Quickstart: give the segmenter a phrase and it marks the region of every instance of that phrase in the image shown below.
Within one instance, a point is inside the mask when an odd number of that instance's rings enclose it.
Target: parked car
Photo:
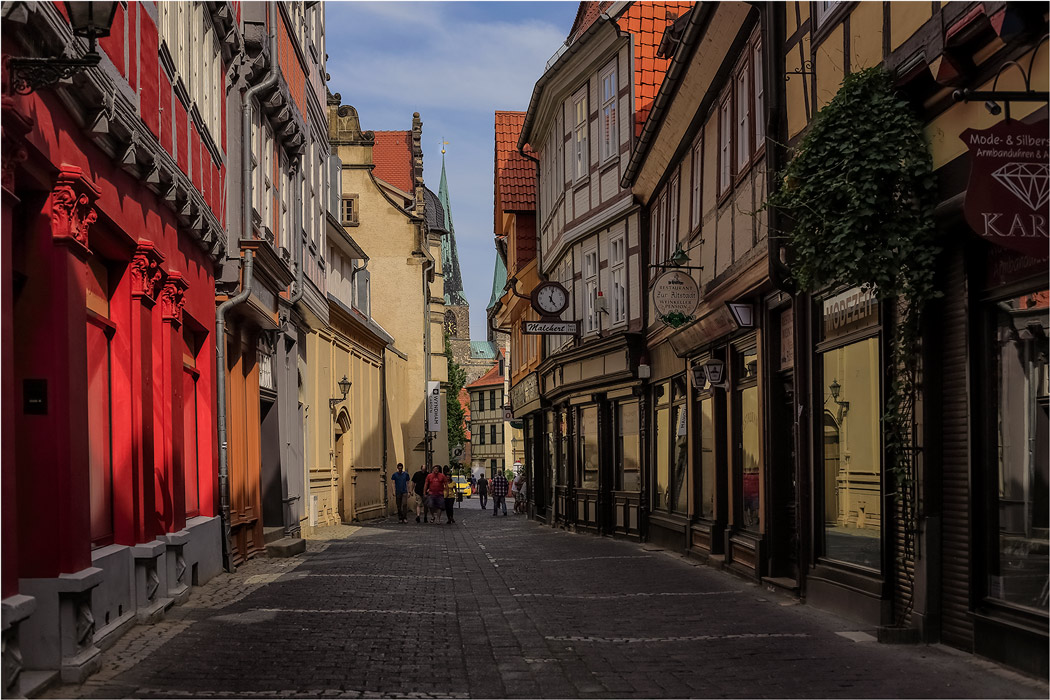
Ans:
[[[457,493],[462,495],[467,498],[470,498],[472,491],[470,484],[467,478],[463,476],[453,476],[453,484],[455,487]]]

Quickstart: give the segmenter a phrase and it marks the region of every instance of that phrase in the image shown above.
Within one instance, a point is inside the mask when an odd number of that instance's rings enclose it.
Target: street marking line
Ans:
[[[494,557],[488,553],[484,545],[479,543],[478,545],[485,555],[488,560],[493,566],[495,568],[499,568],[499,565]]]
[[[624,637],[553,636],[548,636],[544,639],[551,641],[609,643],[674,643],[679,642],[729,640],[736,639],[791,638],[805,638],[810,635],[803,633],[744,633],[742,634],[710,635],[636,638]]]
[[[312,614],[393,614],[423,616],[438,615],[453,615],[456,613],[449,611],[427,611],[405,610],[371,609],[311,609],[289,608],[261,608],[257,611],[264,612],[278,612]]]
[[[332,577],[339,578],[347,577],[376,578],[413,579],[414,580],[423,579],[446,580],[452,580],[453,576],[431,576],[425,575],[421,576],[403,575],[381,574],[349,573],[303,573],[292,573],[287,576],[294,578]]]
[[[876,637],[868,633],[860,631],[847,631],[845,632],[836,632],[837,635],[858,643],[872,642],[877,641]]]
[[[654,558],[650,555],[624,555],[620,556],[601,556],[574,558],[556,559],[551,559],[539,560],[544,563],[565,562],[588,561],[599,560],[632,559]]]
[[[607,600],[638,597],[667,597],[724,595],[739,594],[744,591],[707,591],[705,592],[644,592],[609,594],[562,594],[540,593],[525,593],[513,594],[513,597],[546,598],[553,598],[583,600]]]

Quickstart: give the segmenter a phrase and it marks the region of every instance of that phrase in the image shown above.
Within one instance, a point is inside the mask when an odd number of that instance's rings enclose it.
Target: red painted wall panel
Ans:
[[[139,41],[139,30],[138,25],[142,14],[138,3],[129,3],[128,22],[129,27],[128,36],[128,45],[127,49],[129,53],[128,67],[129,66],[127,78],[130,86],[135,91],[138,86],[138,67],[140,58],[139,53],[140,48]]]
[[[143,12],[139,14],[141,24],[140,39],[142,81],[139,89],[140,101],[140,115],[146,125],[159,140],[161,136],[160,124],[164,117],[171,118],[167,107],[161,111],[160,93],[167,90],[170,99],[170,87],[159,66],[159,38],[157,30],[148,14]]]
[[[173,95],[172,104],[175,115],[175,120],[176,124],[175,131],[177,155],[177,161],[180,168],[185,175],[190,176],[189,165],[189,138],[188,131],[189,127],[187,110],[182,104],[181,100]]]
[[[127,48],[125,40],[125,24],[128,20],[127,13],[123,6],[118,4],[109,36],[98,40],[99,47],[107,54],[122,76],[127,78],[125,66],[125,52]]]
[[[191,150],[192,155],[191,162],[191,179],[198,192],[203,192],[203,179],[202,175],[203,165],[203,143],[197,126],[191,122],[190,126]]]

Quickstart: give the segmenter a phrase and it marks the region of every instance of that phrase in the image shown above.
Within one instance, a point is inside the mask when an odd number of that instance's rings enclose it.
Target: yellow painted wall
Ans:
[[[793,138],[797,135],[807,126],[806,111],[806,105],[809,99],[809,90],[812,78],[808,76],[794,75],[794,71],[802,69],[802,60],[797,46],[791,49],[785,57],[785,75],[791,75],[786,84],[786,101],[789,138]],[[808,59],[810,48],[810,37],[807,33],[802,39],[802,55]]]
[[[896,50],[932,16],[932,4],[928,2],[912,1],[890,2],[890,50]]]
[[[854,72],[880,64],[883,58],[883,3],[868,0],[858,3],[850,15],[850,69]]]
[[[843,52],[843,26],[839,24],[817,48],[815,53],[816,89],[816,102],[818,111],[830,101],[838,91],[845,74],[845,64]]]

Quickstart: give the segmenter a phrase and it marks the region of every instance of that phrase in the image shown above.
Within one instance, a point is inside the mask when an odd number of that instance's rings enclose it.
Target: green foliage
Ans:
[[[941,249],[936,243],[933,216],[936,188],[929,151],[923,137],[922,124],[906,102],[896,97],[890,76],[879,67],[847,75],[834,99],[817,115],[785,171],[782,185],[769,199],[769,204],[780,209],[793,222],[789,237],[791,275],[802,290],[815,291],[837,284],[874,288],[884,307],[890,331],[889,381],[883,423],[898,513],[906,525],[906,550],[913,546],[918,513],[915,484],[918,448],[914,439],[914,408],[919,385],[921,347],[920,316],[925,304],[940,295],[935,286],[934,266]]]
[[[445,354],[447,358],[449,387],[446,396],[446,412],[448,443],[451,450],[464,445],[466,440],[465,423],[465,413],[459,401],[459,393],[466,383],[466,371],[455,362],[448,333],[446,331],[444,339]]]

